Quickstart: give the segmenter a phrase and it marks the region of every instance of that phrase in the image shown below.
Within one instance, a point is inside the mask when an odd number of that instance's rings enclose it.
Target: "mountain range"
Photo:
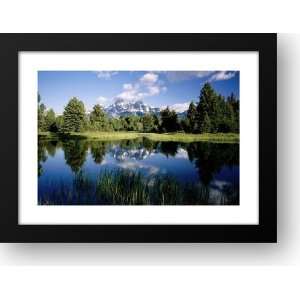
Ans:
[[[117,99],[114,103],[110,105],[105,108],[105,112],[109,115],[113,117],[125,116],[132,115],[136,115],[141,116],[147,113],[151,113],[158,114],[161,110],[166,108],[166,106],[163,106],[159,108],[157,107],[153,107],[147,104],[140,100],[135,102],[129,101],[125,101],[121,99]],[[189,102],[186,102],[186,103],[170,105],[169,108],[170,110],[174,110],[180,115],[185,115],[189,105]]]

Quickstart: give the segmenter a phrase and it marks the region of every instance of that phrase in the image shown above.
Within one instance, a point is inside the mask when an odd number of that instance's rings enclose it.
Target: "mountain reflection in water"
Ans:
[[[82,139],[60,140],[38,140],[38,204],[43,205],[111,205],[142,204],[165,205],[239,205],[239,144],[214,143],[202,142],[187,143],[169,142],[155,142],[145,138],[140,139],[105,142]]]

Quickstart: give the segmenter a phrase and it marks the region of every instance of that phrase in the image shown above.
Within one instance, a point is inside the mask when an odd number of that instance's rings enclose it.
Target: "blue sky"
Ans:
[[[200,90],[205,82],[210,82],[216,91],[225,96],[234,93],[239,99],[239,71],[226,71],[124,71],[38,71],[38,90],[41,96],[43,102],[47,108],[53,108],[55,112],[59,114],[63,112],[64,107],[71,97],[76,97],[83,101],[87,110],[91,110],[94,105],[98,103],[105,107],[120,99],[124,101],[134,101],[141,100],[145,103],[154,107],[170,106],[177,105],[178,107],[185,106],[191,101],[198,101]]]

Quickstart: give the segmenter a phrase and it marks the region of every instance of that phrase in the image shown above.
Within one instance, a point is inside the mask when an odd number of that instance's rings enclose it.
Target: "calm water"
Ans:
[[[140,204],[239,204],[239,144],[228,144],[200,142],[196,143],[154,142],[144,138],[142,139],[107,142],[99,141],[90,141],[83,139],[60,141],[39,140],[38,151],[38,198],[39,204],[45,205],[73,204],[134,204],[117,200],[111,200],[109,194],[105,194],[100,190],[100,197],[97,188],[97,183],[104,173],[114,177],[119,171],[128,178],[127,174],[138,173],[143,183],[149,199]],[[154,191],[148,191],[152,187],[178,200],[165,202],[166,197],[155,193],[158,200],[154,200]],[[160,183],[153,187],[153,180],[161,178]],[[124,185],[132,184],[125,181]]]

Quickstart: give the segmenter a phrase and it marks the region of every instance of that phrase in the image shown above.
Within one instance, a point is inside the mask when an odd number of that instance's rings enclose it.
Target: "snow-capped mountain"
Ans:
[[[156,108],[144,103],[144,102],[140,100],[136,101],[125,101],[122,99],[118,99],[112,104],[106,107],[105,110],[107,114],[113,117],[125,116],[132,115],[136,115],[141,116],[147,113],[151,113],[158,114],[161,110],[166,108],[167,106],[163,106],[159,108]],[[170,108],[168,109],[173,110],[180,116],[185,116],[189,106],[190,102],[187,102],[183,103],[179,103],[168,106]]]
[[[147,113],[159,113],[160,109],[152,107],[146,104],[142,101],[141,100],[134,102],[125,101],[121,99],[119,99],[109,106],[105,108],[106,113],[113,117],[121,116],[134,115],[143,115]]]
[[[183,113],[187,111],[189,107],[190,103],[191,102],[186,102],[184,103],[178,103],[171,105],[168,106],[170,108],[168,109],[173,110],[177,113]],[[162,107],[161,108],[161,109],[165,109],[167,106],[164,106]]]

